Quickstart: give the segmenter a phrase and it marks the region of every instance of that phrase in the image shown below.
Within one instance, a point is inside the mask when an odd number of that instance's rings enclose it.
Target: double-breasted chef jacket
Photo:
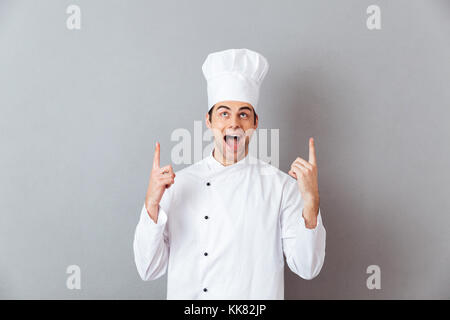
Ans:
[[[135,232],[133,247],[136,266],[142,280],[155,280],[167,273],[167,299],[284,299],[284,254],[290,270],[302,278],[311,279],[318,275],[324,262],[326,233],[319,210],[316,228],[308,229],[302,216],[303,202],[296,180],[277,168],[250,155],[231,165],[225,166],[216,160],[211,154],[204,159],[177,172],[174,184],[166,190],[160,202],[157,224],[150,218],[144,204]]]

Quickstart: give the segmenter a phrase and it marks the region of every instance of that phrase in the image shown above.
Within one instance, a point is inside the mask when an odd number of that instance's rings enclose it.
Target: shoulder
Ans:
[[[206,158],[203,159],[195,163],[174,171],[176,175],[176,178],[183,178],[196,177],[200,175],[201,175],[201,173],[205,171],[206,165]]]
[[[251,156],[250,158],[250,162],[256,164],[255,168],[259,171],[258,172],[261,176],[266,177],[273,182],[277,182],[283,185],[289,185],[291,186],[296,184],[296,179],[295,179],[285,172],[274,166],[264,161]]]
[[[258,160],[256,168],[258,168],[260,177],[264,181],[280,195],[281,202],[281,206],[284,208],[287,204],[292,202],[301,201],[301,197],[300,193],[298,189],[297,180],[288,174],[284,172],[278,168],[262,160]]]
[[[174,184],[170,188],[166,189],[165,196],[167,193],[167,197],[173,205],[177,203],[180,198],[186,199],[191,197],[185,194],[190,194],[196,190],[195,185],[200,181],[202,172],[204,172],[205,165],[204,160],[202,160],[195,163],[174,171],[176,175]]]

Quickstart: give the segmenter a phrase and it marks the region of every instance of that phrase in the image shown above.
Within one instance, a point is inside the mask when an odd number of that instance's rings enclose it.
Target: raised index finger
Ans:
[[[153,167],[154,169],[158,169],[160,166],[160,146],[159,142],[156,142],[155,153],[154,152]]]
[[[309,140],[309,162],[312,164],[316,165],[316,157],[315,148],[314,139],[311,137]]]

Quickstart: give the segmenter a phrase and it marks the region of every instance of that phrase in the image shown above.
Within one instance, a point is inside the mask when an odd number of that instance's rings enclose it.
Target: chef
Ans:
[[[160,166],[160,144],[156,143],[148,190],[135,232],[133,247],[136,266],[142,280],[154,280],[168,272],[167,285],[167,299],[284,299],[284,256],[291,271],[304,279],[312,279],[318,275],[324,262],[326,233],[323,225],[319,206],[318,173],[314,140],[310,137],[308,161],[299,157],[293,161],[287,174],[249,154],[249,141],[258,124],[257,110],[260,87],[269,67],[267,60],[259,53],[246,49],[231,49],[209,54],[202,67],[207,83],[208,107],[205,122],[214,135],[214,149],[206,158],[175,173],[171,165]]]

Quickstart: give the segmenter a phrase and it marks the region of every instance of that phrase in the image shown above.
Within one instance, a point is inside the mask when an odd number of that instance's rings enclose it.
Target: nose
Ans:
[[[230,128],[235,129],[237,129],[241,127],[240,125],[240,121],[239,117],[231,117],[230,126]]]

